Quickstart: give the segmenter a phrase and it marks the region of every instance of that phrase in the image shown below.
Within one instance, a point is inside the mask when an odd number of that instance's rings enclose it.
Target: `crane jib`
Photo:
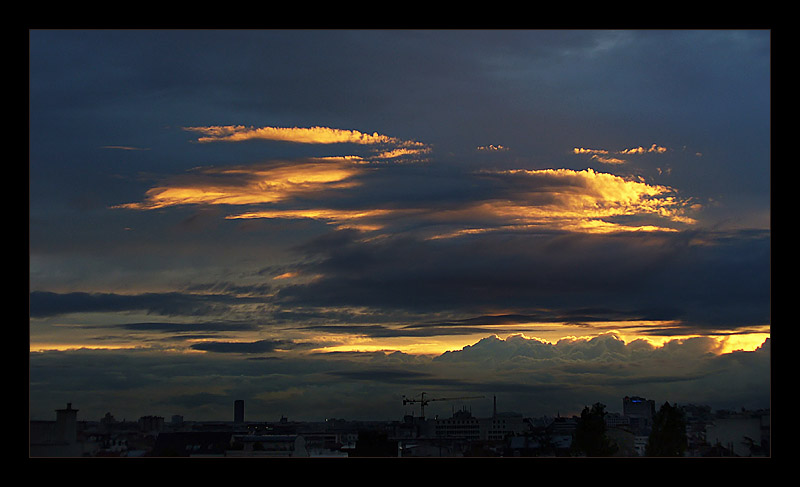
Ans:
[[[453,397],[429,398],[425,398],[426,392],[421,393],[419,398],[407,398],[403,395],[403,405],[417,403],[421,404],[420,405],[421,417],[424,417],[424,408],[429,402],[434,401],[458,400],[469,399],[477,399],[486,397],[484,396],[471,396]]]

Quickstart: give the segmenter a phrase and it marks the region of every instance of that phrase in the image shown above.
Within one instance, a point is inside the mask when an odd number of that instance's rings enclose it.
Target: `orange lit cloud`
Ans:
[[[218,169],[210,168],[149,190],[143,202],[119,205],[118,208],[147,210],[180,205],[221,205],[236,206],[287,203],[300,196],[313,196],[319,203],[314,207],[273,207],[234,212],[226,219],[312,219],[343,228],[355,228],[363,231],[396,230],[412,219],[408,228],[427,228],[428,238],[443,238],[497,231],[522,231],[536,228],[585,233],[677,231],[669,225],[695,223],[684,211],[696,209],[676,196],[673,189],[587,169],[582,171],[565,169],[482,171],[477,175],[494,179],[499,191],[495,197],[443,207],[424,208],[396,206],[391,209],[371,207],[331,208],[321,197],[329,190],[353,190],[363,183],[354,178],[366,170],[363,165],[344,159],[332,159],[326,162]],[[627,218],[625,223],[617,221],[621,216]]]
[[[413,148],[402,147],[380,153],[373,158],[374,159],[382,160],[389,159],[395,159],[407,156],[416,156],[428,153],[431,150],[428,148]]]
[[[672,192],[667,186],[649,185],[640,181],[630,180],[608,173],[596,172],[590,168],[580,171],[565,169],[520,170],[495,171],[494,174],[506,175],[530,179],[530,192],[550,192],[559,200],[562,206],[576,207],[583,209],[621,205],[627,205],[644,202],[646,198]]]
[[[650,148],[646,149],[641,146],[636,148],[626,149],[619,152],[621,154],[632,154],[655,153],[663,153],[667,151],[666,147],[661,147],[653,144]]]
[[[335,156],[342,158],[346,158],[354,162],[366,163],[379,162],[409,158],[418,162],[414,158],[430,152],[430,148],[420,142],[400,139],[375,132],[371,134],[353,130],[347,130],[318,126],[305,128],[299,127],[257,127],[237,125],[224,126],[184,127],[184,130],[201,134],[197,139],[199,143],[222,142],[238,142],[257,139],[262,140],[281,141],[302,144],[355,144],[369,146],[378,146],[379,153],[371,157],[353,156]],[[394,146],[387,150],[386,146]]]
[[[482,151],[505,151],[510,150],[506,147],[501,145],[493,145],[491,144],[487,146],[481,146],[477,147],[477,150]]]
[[[381,229],[382,225],[378,223],[357,223],[363,220],[371,220],[394,212],[391,210],[383,210],[379,209],[367,210],[342,210],[319,208],[314,209],[284,210],[270,210],[250,212],[227,216],[226,219],[310,219],[324,221],[338,226],[341,228],[354,228],[366,231],[372,231]]]
[[[483,174],[511,179],[520,188],[514,199],[500,199],[480,202],[468,207],[439,213],[437,218],[479,222],[484,224],[437,235],[432,238],[440,238],[502,230],[534,228],[549,228],[573,232],[594,233],[607,233],[625,231],[677,231],[669,226],[646,223],[625,225],[611,221],[618,217],[647,217],[667,220],[672,223],[691,224],[695,221],[684,214],[687,203],[675,197],[672,189],[665,186],[651,185],[588,169],[581,171],[565,169],[484,171]]]
[[[640,146],[635,148],[630,148],[617,151],[611,151],[604,149],[596,149],[576,148],[572,149],[574,154],[592,154],[592,159],[605,164],[623,164],[628,162],[624,159],[613,157],[605,157],[610,154],[631,155],[638,155],[648,153],[665,153],[668,149],[653,143],[650,148],[645,148]]]
[[[365,183],[355,178],[368,170],[364,165],[376,162],[399,162],[406,158],[416,158],[430,151],[424,144],[379,134],[315,126],[308,128],[229,126],[184,127],[184,130],[199,134],[198,142],[231,142],[259,139],[308,144],[338,144],[345,143],[375,146],[372,157],[363,155],[322,157],[301,163],[246,166],[219,169],[206,168],[147,190],[144,201],[116,206],[131,209],[154,209],[180,205],[221,205],[236,206],[270,204],[270,208],[250,208],[228,214],[227,219],[312,219],[339,226],[371,231],[381,230],[403,218],[415,218],[407,228],[436,227],[434,238],[481,233],[489,231],[543,228],[572,232],[603,233],[626,231],[676,231],[656,220],[663,219],[670,223],[693,224],[693,220],[684,214],[685,203],[676,198],[672,189],[590,170],[579,171],[564,169],[490,171],[479,173],[494,178],[499,187],[499,194],[481,200],[432,208],[405,208],[394,201],[392,210],[356,206],[334,210],[324,199],[327,191],[351,190]],[[649,152],[662,153],[667,150],[654,144],[649,148],[631,148],[613,153],[604,149],[574,148],[574,154],[590,154],[592,158],[606,164],[621,164],[626,161],[611,154],[635,155]],[[312,196],[317,203],[300,207],[275,207],[275,203],[295,203],[300,196]],[[506,147],[499,145],[478,146],[479,151],[505,151]]]
[[[599,162],[607,164],[624,164],[626,161],[623,159],[616,158],[612,157],[605,157],[596,154],[592,156],[592,159],[598,160]]]
[[[420,142],[406,141],[376,133],[368,134],[353,130],[346,130],[317,126],[307,128],[293,127],[257,127],[237,125],[227,126],[185,127],[184,130],[203,134],[196,141],[201,142],[230,141],[240,141],[258,139],[291,142],[309,144],[328,144],[349,143],[370,145],[375,144],[394,144],[414,146],[420,146]]]
[[[578,148],[574,148],[573,151],[576,154],[607,154],[610,152],[609,151],[601,149],[594,149]]]
[[[297,276],[299,274],[296,272],[285,272],[285,273],[278,275],[272,278],[275,280],[289,279]]]
[[[203,169],[202,173],[147,190],[145,202],[120,205],[116,208],[141,209],[155,209],[180,205],[242,205],[280,202],[297,195],[313,193],[327,189],[337,189],[351,187],[357,184],[348,180],[361,173],[360,168],[345,161],[337,163],[314,163],[295,165],[281,165],[265,167],[243,167],[219,170],[212,168]]]

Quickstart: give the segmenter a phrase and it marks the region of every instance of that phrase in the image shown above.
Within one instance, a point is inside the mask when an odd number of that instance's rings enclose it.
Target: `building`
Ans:
[[[709,445],[714,446],[719,445],[730,451],[734,455],[742,457],[759,456],[765,456],[769,454],[769,412],[748,412],[715,418],[712,423],[706,426],[706,440]]]
[[[56,421],[30,421],[30,435],[29,452],[32,457],[78,457],[83,456],[83,444],[78,441],[78,425],[77,416],[78,410],[72,408],[72,404],[68,403],[65,409],[56,409]]]
[[[235,447],[225,452],[225,456],[232,457],[310,457],[304,437],[300,435],[248,435],[233,435],[232,440]]]
[[[650,401],[637,397],[624,397],[623,402],[623,414],[615,413],[608,413],[603,417],[607,428],[607,434],[617,445],[618,449],[617,456],[644,456],[649,437],[655,408],[654,401]]]
[[[149,434],[156,434],[164,430],[164,418],[159,416],[141,416],[138,421],[139,431]]]
[[[465,440],[449,440],[429,438],[417,438],[400,441],[399,446],[398,456],[405,457],[464,457],[464,450],[468,450],[469,442]]]
[[[623,415],[629,417],[635,417],[637,416],[652,419],[655,414],[655,404],[654,400],[648,400],[644,398],[636,396],[625,396],[623,399]]]
[[[608,428],[626,428],[630,426],[631,418],[627,416],[617,413],[607,413],[604,417],[605,423]]]
[[[166,432],[158,434],[154,445],[148,456],[159,457],[220,457],[225,456],[226,452],[232,448],[233,444],[232,433],[215,431],[209,432],[202,431],[198,432]]]
[[[630,430],[623,426],[608,428],[606,434],[610,441],[616,445],[617,450],[612,456],[623,457],[630,457],[643,456],[646,443],[642,446],[641,442],[641,438],[634,435]]]
[[[625,396],[623,399],[623,416],[628,418],[630,428],[640,436],[648,436],[652,427],[653,419],[656,413],[654,400],[650,400],[636,396]]]
[[[77,409],[72,409],[71,403],[68,403],[66,408],[56,410],[57,415],[55,432],[57,441],[59,441],[70,444],[77,442]]]
[[[477,440],[486,439],[481,437],[481,421],[477,418],[473,417],[471,413],[464,408],[454,413],[451,418],[445,419],[434,419],[435,430],[434,437],[441,438],[456,439]]]
[[[516,436],[521,434],[529,429],[529,425],[524,420],[521,414],[513,413],[500,413],[489,419],[492,421],[490,423],[488,419],[482,422],[486,424],[483,429],[485,431],[485,439],[492,441],[498,441],[503,440],[510,436]]]
[[[572,417],[562,417],[559,415],[550,422],[545,429],[548,441],[553,451],[556,456],[569,454],[574,436],[578,423],[578,418],[574,416]]]
[[[100,424],[105,431],[108,432],[112,431],[118,422],[110,412],[107,412],[104,417],[100,419]]]
[[[701,456],[709,451],[709,446],[706,440],[706,432],[707,426],[713,423],[713,414],[710,406],[702,405],[687,404],[680,406],[686,422],[687,446],[687,456]]]
[[[434,420],[434,434],[435,438],[462,439],[474,441],[501,441],[510,436],[520,435],[529,429],[529,425],[524,420],[522,415],[514,413],[494,413],[492,417],[486,418],[477,418],[472,416],[471,412],[466,409],[462,409],[453,413],[452,418]]]

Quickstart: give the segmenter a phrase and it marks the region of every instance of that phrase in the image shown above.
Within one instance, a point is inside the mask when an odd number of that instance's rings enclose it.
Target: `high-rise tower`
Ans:
[[[67,407],[64,409],[60,409],[56,410],[57,416],[56,420],[55,439],[59,442],[69,444],[75,443],[77,439],[77,409],[72,409],[71,403],[67,403]]]

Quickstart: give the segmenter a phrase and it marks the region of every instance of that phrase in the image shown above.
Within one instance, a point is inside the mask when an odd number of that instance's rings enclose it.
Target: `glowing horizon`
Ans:
[[[588,341],[603,335],[616,335],[626,344],[636,341],[646,342],[656,349],[666,347],[672,342],[680,343],[690,339],[701,338],[713,340],[717,345],[710,351],[717,355],[728,354],[739,351],[754,351],[763,346],[766,340],[770,338],[770,332],[755,332],[735,335],[721,334],[692,334],[672,336],[638,335],[611,330],[579,335],[565,334],[559,337],[544,338],[519,332],[509,332],[488,335],[475,333],[470,336],[458,338],[448,337],[441,338],[431,337],[422,341],[404,337],[380,340],[361,337],[337,338],[337,340],[346,340],[353,343],[326,345],[313,349],[308,353],[347,352],[367,352],[384,351],[388,353],[399,352],[410,355],[438,356],[451,351],[457,351],[473,345],[482,339],[494,337],[503,340],[515,337],[556,345],[561,341]],[[39,352],[89,350],[148,350],[135,340],[130,339],[134,343],[105,344],[101,345],[84,343],[31,342],[29,349],[31,353]],[[176,353],[212,353],[206,351],[174,346],[157,349],[162,352],[169,351]],[[252,341],[241,339],[230,343],[248,344]]]

